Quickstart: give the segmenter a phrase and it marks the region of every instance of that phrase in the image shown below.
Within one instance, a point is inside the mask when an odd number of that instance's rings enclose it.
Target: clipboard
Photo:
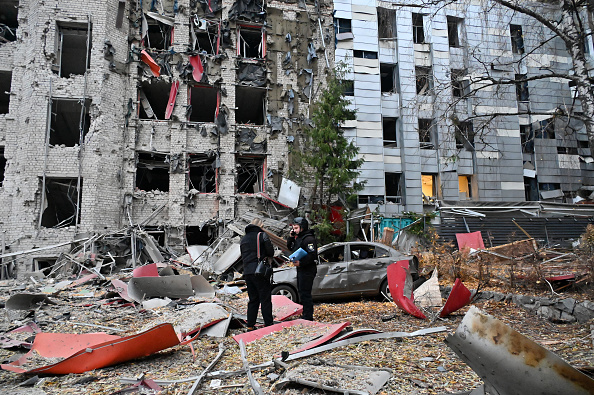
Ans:
[[[301,260],[304,257],[308,254],[303,248],[300,248],[297,250],[289,256],[289,260],[292,262]]]

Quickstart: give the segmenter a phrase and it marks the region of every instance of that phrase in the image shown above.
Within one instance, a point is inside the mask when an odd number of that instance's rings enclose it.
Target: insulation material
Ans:
[[[430,279],[425,282],[420,286],[416,289],[415,289],[413,293],[416,304],[422,307],[441,306],[442,302],[441,294],[439,286],[438,277],[438,273],[437,268],[435,268]]]
[[[238,72],[238,78],[240,82],[244,85],[260,87],[266,85],[266,68],[257,64],[245,63],[239,65]]]

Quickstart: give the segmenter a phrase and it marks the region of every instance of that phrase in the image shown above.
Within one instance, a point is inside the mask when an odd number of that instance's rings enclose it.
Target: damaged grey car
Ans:
[[[324,299],[363,296],[389,295],[387,277],[387,268],[390,264],[400,260],[408,260],[413,278],[418,272],[418,260],[415,256],[403,254],[397,250],[380,243],[370,242],[341,242],[328,244],[318,249],[319,261],[317,267],[317,274],[313,284],[312,295],[314,299]],[[283,266],[274,270],[272,290],[272,295],[283,295],[294,301],[298,302],[296,266]]]

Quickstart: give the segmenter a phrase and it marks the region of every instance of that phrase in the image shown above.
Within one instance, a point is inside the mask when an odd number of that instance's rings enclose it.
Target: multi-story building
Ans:
[[[492,4],[487,10],[484,2],[455,2],[446,6],[425,7],[423,1],[394,2],[390,1],[335,0],[336,60],[348,63],[352,72],[346,78],[353,81],[352,104],[358,110],[357,120],[348,124],[347,134],[355,140],[365,158],[361,178],[369,181],[359,197],[360,206],[367,204],[388,216],[408,211],[420,212],[425,208],[434,208],[433,200],[507,202],[547,200],[572,203],[579,193],[590,195],[587,186],[594,185],[594,168],[583,123],[554,116],[558,109],[570,110],[575,101],[568,80],[559,77],[512,83],[548,72],[569,74],[571,62],[563,40],[554,37],[542,24],[527,16]],[[491,84],[489,79],[509,82],[501,85]],[[539,4],[541,13],[555,12]],[[592,54],[592,40],[587,43]]]
[[[25,271],[52,265],[59,252],[69,251],[69,243],[89,234],[116,232],[130,225],[141,225],[163,245],[182,253],[186,244],[208,244],[214,240],[223,224],[244,212],[262,209],[263,196],[277,196],[289,155],[289,144],[308,120],[311,102],[333,68],[332,7],[327,2],[239,0],[61,1],[0,0],[0,147],[1,161],[0,218],[5,255],[33,250],[33,253],[6,256],[4,262],[15,260]]]

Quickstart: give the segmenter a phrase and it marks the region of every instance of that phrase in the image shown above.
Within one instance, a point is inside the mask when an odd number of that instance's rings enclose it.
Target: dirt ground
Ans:
[[[308,363],[321,367],[329,364],[352,365],[391,369],[391,377],[379,394],[438,394],[470,390],[481,384],[480,378],[445,345],[444,338],[456,329],[468,307],[447,318],[433,321],[417,319],[399,310],[393,303],[371,299],[315,304],[315,320],[326,323],[349,323],[353,329],[368,328],[384,331],[398,331],[411,332],[424,328],[447,326],[447,332],[410,338],[367,341],[343,347],[291,362],[291,366]],[[131,386],[120,382],[121,378],[142,377],[157,380],[179,380],[200,375],[218,353],[221,341],[226,347],[222,357],[211,371],[230,371],[242,369],[239,346],[230,336],[244,332],[242,328],[232,326],[226,338],[199,337],[192,343],[195,354],[195,359],[189,346],[177,346],[138,360],[81,374],[41,377],[34,387],[19,386],[30,376],[2,370],[0,374],[0,393],[95,394],[112,394]],[[159,320],[168,312],[168,307],[151,310],[142,310],[137,307],[117,307],[100,303],[97,299],[82,299],[75,297],[62,297],[56,306],[46,306],[36,312],[35,318],[45,332],[91,333],[99,330],[95,327],[80,325],[76,322],[117,328],[121,331],[105,331],[122,336],[137,333],[139,329]],[[576,324],[556,324],[542,320],[514,305],[489,301],[474,304],[480,308],[558,354],[575,367],[594,366],[593,342],[590,323]],[[282,375],[283,369],[269,368],[252,374],[266,394],[321,394],[326,392],[294,384],[278,388],[276,375]],[[245,374],[239,374],[219,381],[205,379],[195,394],[254,394]],[[247,350],[250,363],[267,362],[284,349],[278,344],[256,350],[248,344]],[[163,394],[187,394],[193,381],[163,385]],[[33,317],[11,315],[5,310],[4,330],[30,321]],[[245,304],[241,300],[226,296],[223,305],[241,310]],[[0,349],[0,360],[4,363],[15,358],[15,350]],[[570,295],[580,301],[580,294]]]

